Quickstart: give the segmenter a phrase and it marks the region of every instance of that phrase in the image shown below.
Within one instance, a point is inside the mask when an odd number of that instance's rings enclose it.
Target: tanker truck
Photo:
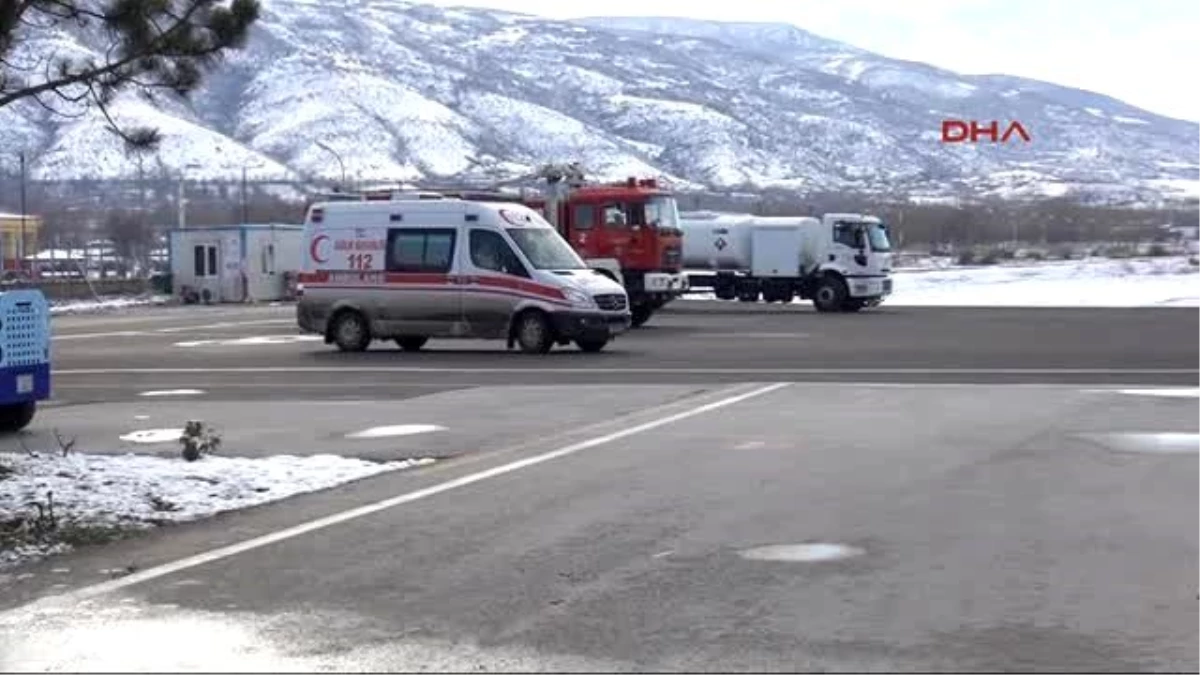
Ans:
[[[742,214],[703,212],[681,213],[680,228],[683,233],[682,261],[691,291],[711,291],[718,299],[791,303],[795,298],[812,301],[819,312],[853,312],[880,304],[892,291],[890,242],[887,227],[879,218],[862,214],[834,213],[817,217],[764,217]]]

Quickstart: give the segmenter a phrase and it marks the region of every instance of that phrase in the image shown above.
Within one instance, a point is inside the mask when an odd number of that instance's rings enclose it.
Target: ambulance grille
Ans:
[[[625,295],[619,294],[600,294],[593,297],[599,309],[607,311],[620,311],[627,309],[627,299]]]

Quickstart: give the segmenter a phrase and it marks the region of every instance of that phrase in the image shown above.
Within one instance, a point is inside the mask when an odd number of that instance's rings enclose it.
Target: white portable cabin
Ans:
[[[215,227],[194,227],[170,231],[168,247],[174,296],[182,295],[186,289],[192,289],[203,302],[245,302],[272,301],[284,298],[287,290],[285,273],[299,273],[303,263],[303,226],[288,224],[247,224]]]

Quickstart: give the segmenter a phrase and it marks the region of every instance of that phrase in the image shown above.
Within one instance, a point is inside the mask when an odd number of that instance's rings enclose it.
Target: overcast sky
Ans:
[[[890,57],[918,61],[969,74],[1000,73],[1028,77],[1106,94],[1154,112],[1190,120],[1200,120],[1200,87],[1194,86],[1194,70],[1200,59],[1200,3],[1193,0],[736,0],[603,0],[583,4],[560,0],[432,0],[434,4],[488,7],[563,19],[591,15],[622,16],[681,16],[712,20],[783,22]]]

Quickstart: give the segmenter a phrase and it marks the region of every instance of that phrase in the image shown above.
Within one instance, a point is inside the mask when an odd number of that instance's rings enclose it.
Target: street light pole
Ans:
[[[187,169],[202,168],[200,164],[194,163],[189,163],[180,169],[178,188],[178,229],[182,230],[186,229],[186,207],[187,201],[185,193],[185,173]]]
[[[345,189],[346,185],[346,172],[344,163],[340,155],[332,148],[323,142],[317,140],[316,145],[330,153],[335,159],[339,165],[341,176],[340,189]]]
[[[247,185],[247,166],[244,164],[242,168],[241,187],[241,221],[243,225],[248,223]]]
[[[19,153],[20,175],[20,240],[18,244],[18,269],[23,273],[25,269],[26,247],[26,220],[27,210],[26,187],[26,156],[23,150]]]

